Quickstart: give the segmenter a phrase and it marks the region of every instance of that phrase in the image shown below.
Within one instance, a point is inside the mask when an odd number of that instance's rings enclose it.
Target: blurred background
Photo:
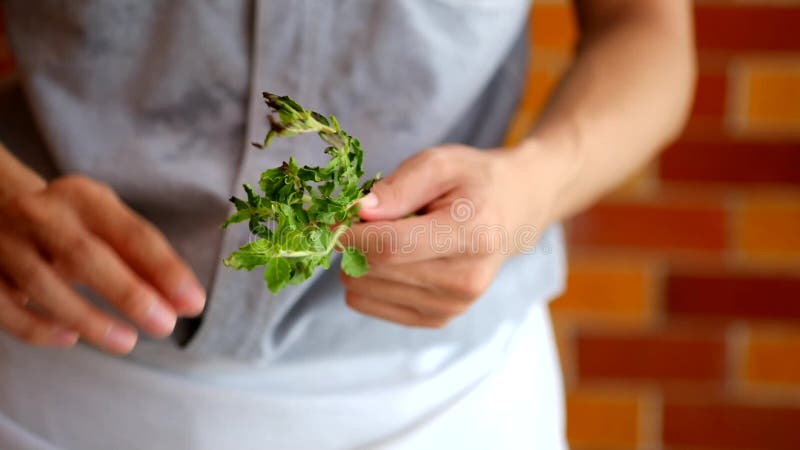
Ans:
[[[795,450],[800,449],[800,0],[710,0],[695,2],[697,44],[699,48],[699,84],[690,122],[681,139],[613,194],[568,224],[571,258],[567,293],[552,304],[568,391],[568,435],[574,450],[672,449],[677,450]],[[545,98],[569,61],[577,33],[569,1],[538,0],[533,12],[533,69],[529,76],[529,94],[508,139],[517,141],[536,116]]]
[[[670,449],[675,450],[800,450],[800,0],[696,0],[697,41],[700,55],[698,91],[690,122],[683,136],[657,159],[602,202],[568,224],[571,258],[568,291],[552,305],[568,390],[568,435],[574,450]],[[529,75],[528,94],[509,133],[509,143],[520,139],[568,63],[578,34],[568,0],[538,0],[533,11],[533,66]],[[0,89],[15,85],[13,64],[0,31]]]

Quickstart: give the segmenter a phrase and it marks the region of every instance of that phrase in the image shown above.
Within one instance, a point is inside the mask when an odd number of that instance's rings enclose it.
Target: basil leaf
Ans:
[[[356,248],[348,248],[344,250],[341,263],[341,268],[348,276],[355,277],[359,277],[365,274],[370,270],[365,256]]]
[[[323,166],[302,166],[292,157],[278,167],[267,169],[261,174],[258,184],[260,192],[250,185],[244,185],[246,200],[235,197],[230,198],[237,210],[224,222],[223,227],[247,221],[250,233],[255,239],[234,252],[223,261],[226,266],[239,270],[251,270],[264,266],[264,279],[270,291],[276,294],[289,284],[299,284],[310,278],[318,267],[329,268],[332,253],[337,250],[343,251],[342,268],[349,276],[361,276],[369,270],[366,258],[355,248],[341,248],[338,239],[351,224],[358,221],[357,201],[367,193],[378,177],[361,182],[364,155],[359,141],[346,133],[334,116],[326,117],[318,112],[307,110],[290,97],[264,93],[264,98],[272,113],[268,118],[270,129],[262,144],[255,142],[254,147],[263,149],[269,146],[273,139],[315,133],[324,143],[323,152],[329,156],[329,161]],[[330,227],[338,223],[334,232]]]
[[[270,291],[275,294],[284,288],[288,284],[291,277],[291,266],[284,258],[271,258],[268,263],[264,273],[264,278]]]

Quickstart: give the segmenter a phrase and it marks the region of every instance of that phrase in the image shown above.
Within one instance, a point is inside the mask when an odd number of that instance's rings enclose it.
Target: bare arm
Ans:
[[[534,243],[518,238],[533,224],[538,230],[577,212],[613,187],[650,158],[681,130],[690,102],[694,73],[690,8],[690,0],[577,0],[582,34],[578,55],[530,136],[520,146],[486,152],[462,146],[444,146],[426,150],[404,162],[392,175],[377,184],[362,203],[361,218],[390,227],[401,244],[411,240],[412,229],[429,233],[416,242],[436,242],[433,223],[448,225],[450,230],[465,230],[467,238],[453,231],[447,238],[463,244],[457,252],[452,245],[447,253],[418,244],[412,253],[379,253],[368,223],[353,226],[354,239],[370,260],[371,272],[360,278],[343,277],[348,305],[361,313],[411,326],[440,327],[469,308],[487,289],[507,254],[489,248],[488,239],[474,239],[488,225],[504,231],[515,247],[512,252],[526,250]],[[456,220],[453,213],[466,204],[469,218]],[[426,214],[406,218],[408,213],[417,211],[424,205]]]
[[[575,0],[582,35],[576,59],[555,92],[528,140],[519,147],[520,152],[552,151],[560,154],[563,159],[566,176],[565,183],[551,212],[550,222],[558,221],[579,211],[620,182],[628,175],[646,162],[682,129],[692,97],[695,72],[691,11],[691,3],[687,0]]]

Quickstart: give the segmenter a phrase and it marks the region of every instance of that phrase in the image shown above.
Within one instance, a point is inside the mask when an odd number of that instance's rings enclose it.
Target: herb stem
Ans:
[[[281,251],[276,254],[278,255],[270,255],[274,256],[290,258],[303,257],[315,257],[324,256],[330,253],[336,248],[344,248],[339,245],[338,239],[351,227],[349,227],[342,225],[337,228],[331,238],[331,242],[324,250],[313,252],[315,251]]]
[[[264,278],[270,291],[277,293],[288,284],[297,284],[309,278],[317,266],[329,267],[332,251],[342,251],[341,268],[349,276],[360,276],[370,270],[365,256],[355,247],[346,247],[340,240],[358,218],[356,206],[378,177],[363,184],[358,183],[363,175],[363,153],[360,142],[346,133],[333,115],[326,117],[314,111],[308,110],[289,97],[264,92],[264,98],[274,115],[267,116],[270,128],[262,144],[253,144],[259,148],[266,148],[274,138],[294,136],[307,133],[316,133],[328,146],[323,150],[331,158],[326,166],[302,166],[292,157],[280,166],[263,171],[259,183],[263,194],[255,191],[250,185],[244,185],[247,200],[231,197],[237,210],[222,226],[247,221],[251,232],[260,238],[242,246],[223,261],[225,265],[236,269],[251,270],[260,266],[264,266]]]

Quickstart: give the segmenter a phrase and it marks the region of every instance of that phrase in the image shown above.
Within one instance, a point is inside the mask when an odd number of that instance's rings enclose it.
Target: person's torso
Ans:
[[[8,29],[27,97],[56,173],[79,172],[110,183],[123,199],[161,228],[210,289],[208,308],[201,323],[186,345],[144,341],[130,359],[181,376],[197,377],[224,389],[248,389],[313,396],[417,386],[451,371],[449,386],[427,400],[427,409],[469,387],[491,370],[492,362],[502,352],[532,305],[552,298],[563,286],[563,245],[559,227],[548,230],[534,252],[510,259],[480,302],[442,331],[410,329],[361,316],[347,309],[335,271],[318,272],[313,281],[271,296],[259,275],[221,268],[220,257],[248,240],[246,227],[234,227],[223,233],[219,226],[230,211],[227,199],[244,182],[257,181],[259,173],[293,155],[304,164],[316,164],[326,159],[317,144],[307,145],[304,139],[279,141],[266,152],[250,151],[248,142],[261,139],[266,131],[261,90],[286,94],[319,111],[336,114],[345,128],[363,143],[367,173],[389,173],[398,163],[423,148],[454,141],[486,148],[500,145],[523,85],[527,53],[523,32],[529,0],[234,0],[179,0],[168,2],[129,0],[38,1],[6,0]],[[387,417],[385,429],[398,426]]]

